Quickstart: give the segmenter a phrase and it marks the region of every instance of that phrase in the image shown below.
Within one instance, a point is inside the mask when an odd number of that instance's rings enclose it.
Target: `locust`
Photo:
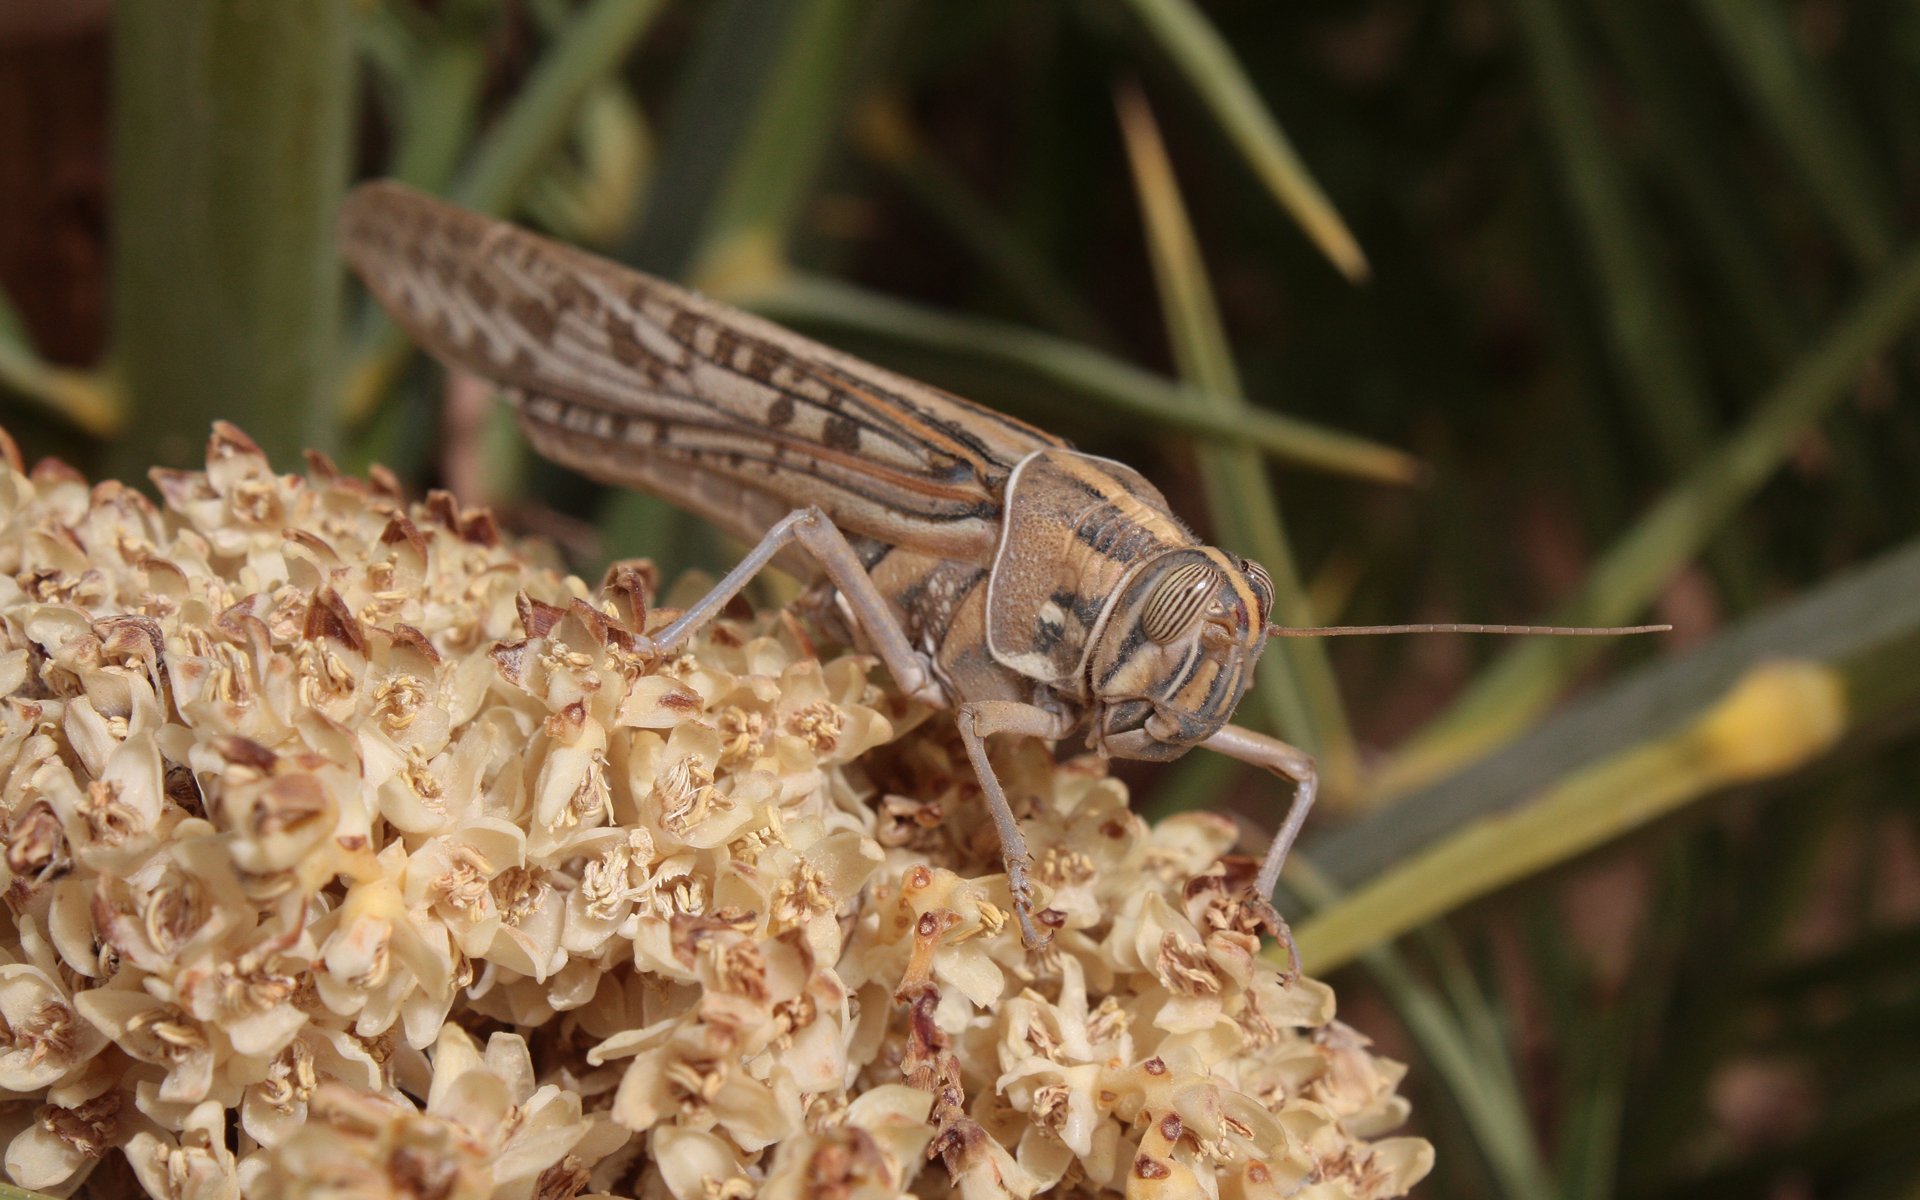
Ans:
[[[1269,636],[1424,631],[1598,634],[1653,630],[1452,625],[1292,629],[1271,624],[1275,585],[1259,563],[1201,542],[1142,474],[994,410],[863,361],[675,285],[386,180],[352,191],[337,224],[341,251],[400,328],[450,368],[488,380],[515,408],[520,429],[540,454],[596,480],[657,494],[753,548],[715,586],[649,638],[651,653],[672,656],[771,563],[806,582],[808,607],[881,662],[904,695],[951,711],[999,837],[1013,911],[1029,948],[1048,942],[1058,914],[1036,910],[1026,838],[986,750],[995,734],[1061,741],[1079,734],[1101,756],[1167,762],[1202,746],[1290,781],[1293,797],[1245,898],[1259,923],[1292,946],[1270,898],[1319,788],[1314,758],[1292,744],[1230,723]]]

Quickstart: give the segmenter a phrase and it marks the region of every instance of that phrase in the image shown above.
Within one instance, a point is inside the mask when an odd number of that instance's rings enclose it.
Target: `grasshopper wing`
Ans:
[[[655,492],[745,537],[756,538],[773,514],[817,504],[841,530],[940,556],[985,562],[998,540],[1001,492],[1012,467],[1035,450],[1066,444],[1016,420],[828,348],[760,319],[598,257],[466,211],[389,181],[357,188],[343,207],[338,233],[343,251],[378,300],[407,332],[449,366],[492,380],[518,405],[522,427],[541,453],[598,479]]]

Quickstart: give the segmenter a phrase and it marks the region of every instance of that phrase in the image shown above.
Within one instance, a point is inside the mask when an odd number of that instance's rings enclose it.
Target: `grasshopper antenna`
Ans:
[[[1496,624],[1438,623],[1437,624],[1363,625],[1304,627],[1269,625],[1266,632],[1269,637],[1321,637],[1414,634],[1473,634],[1584,637],[1614,636],[1669,632],[1673,629],[1668,623],[1618,627],[1529,626]]]

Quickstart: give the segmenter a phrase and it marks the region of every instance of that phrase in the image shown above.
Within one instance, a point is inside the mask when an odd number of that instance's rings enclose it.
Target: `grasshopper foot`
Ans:
[[[1278,944],[1284,947],[1288,957],[1288,967],[1282,974],[1282,985],[1290,985],[1301,976],[1301,962],[1297,946],[1289,925],[1267,898],[1255,890],[1249,890],[1246,903],[1260,931],[1274,938]]]
[[[1015,912],[1016,918],[1021,928],[1023,942],[1027,949],[1034,950],[1043,949],[1051,943],[1054,935],[1052,930],[1042,928],[1036,924],[1030,905],[1016,904]]]
[[[1032,889],[1028,871],[1030,856],[1006,854],[1005,863],[1015,918],[1020,927],[1024,944],[1030,950],[1040,949],[1051,943],[1054,934],[1052,929],[1044,927],[1046,918],[1052,914],[1051,910],[1041,913],[1037,922],[1033,906]]]

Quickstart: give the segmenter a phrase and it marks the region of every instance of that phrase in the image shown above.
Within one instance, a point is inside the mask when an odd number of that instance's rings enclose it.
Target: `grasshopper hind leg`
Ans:
[[[702,598],[653,638],[657,653],[676,653],[762,570],[795,545],[818,563],[826,580],[836,588],[871,645],[905,695],[938,706],[947,700],[927,658],[916,650],[890,610],[850,542],[817,506],[796,510],[773,525],[754,548]]]

